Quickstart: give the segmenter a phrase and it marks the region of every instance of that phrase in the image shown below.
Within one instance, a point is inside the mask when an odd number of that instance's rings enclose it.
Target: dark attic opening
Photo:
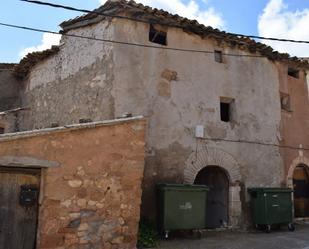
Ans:
[[[294,68],[288,68],[288,75],[295,78],[299,78],[299,70],[298,70]]]
[[[167,44],[167,32],[158,29],[152,24],[150,24],[149,37],[149,41],[155,43],[166,46]]]

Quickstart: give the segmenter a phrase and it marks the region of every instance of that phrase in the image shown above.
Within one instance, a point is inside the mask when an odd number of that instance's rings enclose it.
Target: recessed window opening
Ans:
[[[290,95],[289,95],[285,93],[280,93],[280,99],[281,109],[287,111],[291,111],[291,106]]]
[[[216,62],[221,63],[223,63],[222,51],[216,50],[214,52],[214,57]]]
[[[149,41],[155,43],[166,46],[167,44],[167,32],[159,30],[156,28],[155,28],[153,24],[150,24],[149,37]]]
[[[2,128],[0,125],[0,134],[4,134],[5,130],[3,126]]]
[[[299,70],[298,70],[294,68],[288,68],[288,75],[295,78],[299,78]]]
[[[221,120],[221,121],[225,122],[229,122],[230,120],[230,103],[225,103],[221,102],[220,104]]]
[[[232,121],[232,114],[234,107],[234,99],[232,98],[224,97],[220,97],[220,115],[221,121],[225,122],[229,122]]]

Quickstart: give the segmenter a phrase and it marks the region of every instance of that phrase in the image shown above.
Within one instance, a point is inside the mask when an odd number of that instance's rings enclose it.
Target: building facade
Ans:
[[[160,183],[196,183],[210,185],[209,210],[213,217],[208,224],[209,228],[245,226],[249,221],[249,198],[246,192],[248,187],[279,187],[289,184],[291,165],[304,150],[284,149],[280,145],[306,145],[306,137],[290,136],[299,125],[305,133],[309,122],[303,120],[305,105],[292,113],[282,110],[283,94],[290,94],[300,106],[308,102],[308,95],[298,100],[298,94],[302,94],[306,80],[303,72],[309,67],[306,62],[274,51],[269,47],[246,38],[240,38],[171,14],[130,2],[120,1],[109,1],[97,11],[137,18],[143,22],[90,14],[62,23],[63,35],[60,46],[47,51],[30,54],[13,70],[20,80],[20,93],[17,98],[22,109],[16,114],[15,129],[20,131],[72,124],[84,120],[96,121],[116,118],[125,115],[142,115],[148,119],[148,127],[146,137],[146,162],[143,185],[142,215],[153,220],[155,216],[155,184]],[[291,71],[299,73],[300,89],[293,90],[296,84],[287,73]],[[65,34],[96,38],[122,42],[116,43],[66,36]],[[124,43],[142,44],[147,46],[128,45]],[[290,115],[299,117],[290,122]]]
[[[294,71],[286,65],[282,65],[279,68],[280,76],[281,114],[281,133],[280,144],[282,145],[281,150],[281,155],[283,156],[285,172],[286,172],[285,185],[294,189],[294,214],[296,218],[304,218],[309,217],[309,141],[308,129],[309,121],[308,117],[309,113],[309,103],[308,88],[307,73],[304,71]],[[289,72],[287,77],[282,77],[283,72]],[[290,148],[292,145],[293,149]]]

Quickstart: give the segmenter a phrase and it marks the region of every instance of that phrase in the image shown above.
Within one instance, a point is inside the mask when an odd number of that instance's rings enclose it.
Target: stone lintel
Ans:
[[[0,166],[11,167],[16,167],[35,168],[51,168],[60,167],[60,163],[59,163],[55,161],[43,160],[31,157],[27,157],[7,156],[3,156],[5,157],[0,157]]]

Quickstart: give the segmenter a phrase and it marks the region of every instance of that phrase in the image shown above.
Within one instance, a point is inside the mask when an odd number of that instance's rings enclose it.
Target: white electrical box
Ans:
[[[195,129],[195,137],[198,138],[204,138],[204,126],[202,125],[197,125]]]

